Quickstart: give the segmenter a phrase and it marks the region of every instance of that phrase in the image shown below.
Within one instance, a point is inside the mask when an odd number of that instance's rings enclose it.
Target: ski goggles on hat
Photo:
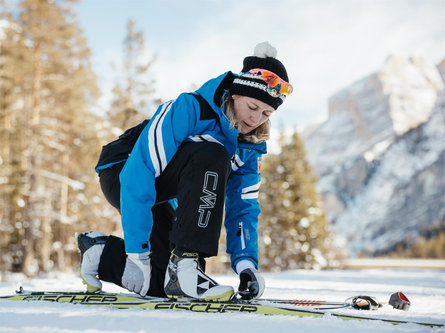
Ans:
[[[262,80],[266,83],[268,87],[267,90],[270,95],[274,97],[281,95],[287,96],[292,93],[293,89],[292,85],[279,77],[279,76],[272,72],[264,69],[257,68],[249,70],[249,73],[255,75],[260,75]]]

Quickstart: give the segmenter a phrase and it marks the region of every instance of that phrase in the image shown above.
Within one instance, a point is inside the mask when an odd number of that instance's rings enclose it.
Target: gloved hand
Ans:
[[[259,298],[263,294],[265,287],[265,283],[264,279],[256,269],[252,268],[247,268],[242,271],[239,275],[240,278],[240,282],[238,290],[241,298],[245,300],[249,300],[255,298]]]
[[[124,272],[122,278],[122,286],[128,290],[139,294],[144,297],[147,293],[150,285],[151,267],[150,262],[149,251],[141,253],[127,253],[127,257]]]

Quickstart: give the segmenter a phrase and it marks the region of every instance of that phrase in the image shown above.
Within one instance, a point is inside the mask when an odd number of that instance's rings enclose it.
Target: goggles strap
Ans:
[[[256,88],[269,93],[268,91],[268,87],[265,83],[263,84],[258,82],[247,80],[243,80],[244,77],[249,78],[245,73],[243,76],[242,74],[242,78],[235,78],[233,82],[234,83],[251,87]],[[277,97],[281,99],[284,103],[286,97],[285,95],[279,94]],[[258,79],[258,75],[248,74],[253,78]]]

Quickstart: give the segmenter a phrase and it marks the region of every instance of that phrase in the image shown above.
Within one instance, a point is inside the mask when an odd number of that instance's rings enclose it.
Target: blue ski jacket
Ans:
[[[249,259],[258,268],[258,218],[260,211],[258,196],[261,179],[259,165],[262,154],[266,153],[266,143],[255,144],[238,142],[238,132],[229,122],[224,113],[222,102],[225,89],[233,81],[235,74],[228,72],[205,83],[196,93],[202,96],[210,106],[217,116],[213,117],[200,117],[201,108],[198,100],[190,94],[182,94],[175,100],[162,104],[158,109],[139,137],[120,175],[121,189],[121,213],[125,244],[127,253],[140,253],[150,249],[149,240],[153,223],[151,209],[156,200],[155,179],[160,176],[182,143],[189,141],[199,142],[204,140],[218,143],[224,146],[232,158],[232,171],[229,177],[226,190],[225,213],[225,224],[227,239],[227,252],[231,257],[231,263],[234,270],[238,260]]]

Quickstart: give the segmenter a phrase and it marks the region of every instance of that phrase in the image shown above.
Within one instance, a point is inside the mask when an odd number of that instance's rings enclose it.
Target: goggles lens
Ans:
[[[286,96],[292,93],[293,89],[292,85],[282,79],[274,73],[270,71],[263,69],[255,68],[248,72],[254,75],[261,75],[261,79],[268,85],[268,92],[273,96],[277,96],[281,94]]]

